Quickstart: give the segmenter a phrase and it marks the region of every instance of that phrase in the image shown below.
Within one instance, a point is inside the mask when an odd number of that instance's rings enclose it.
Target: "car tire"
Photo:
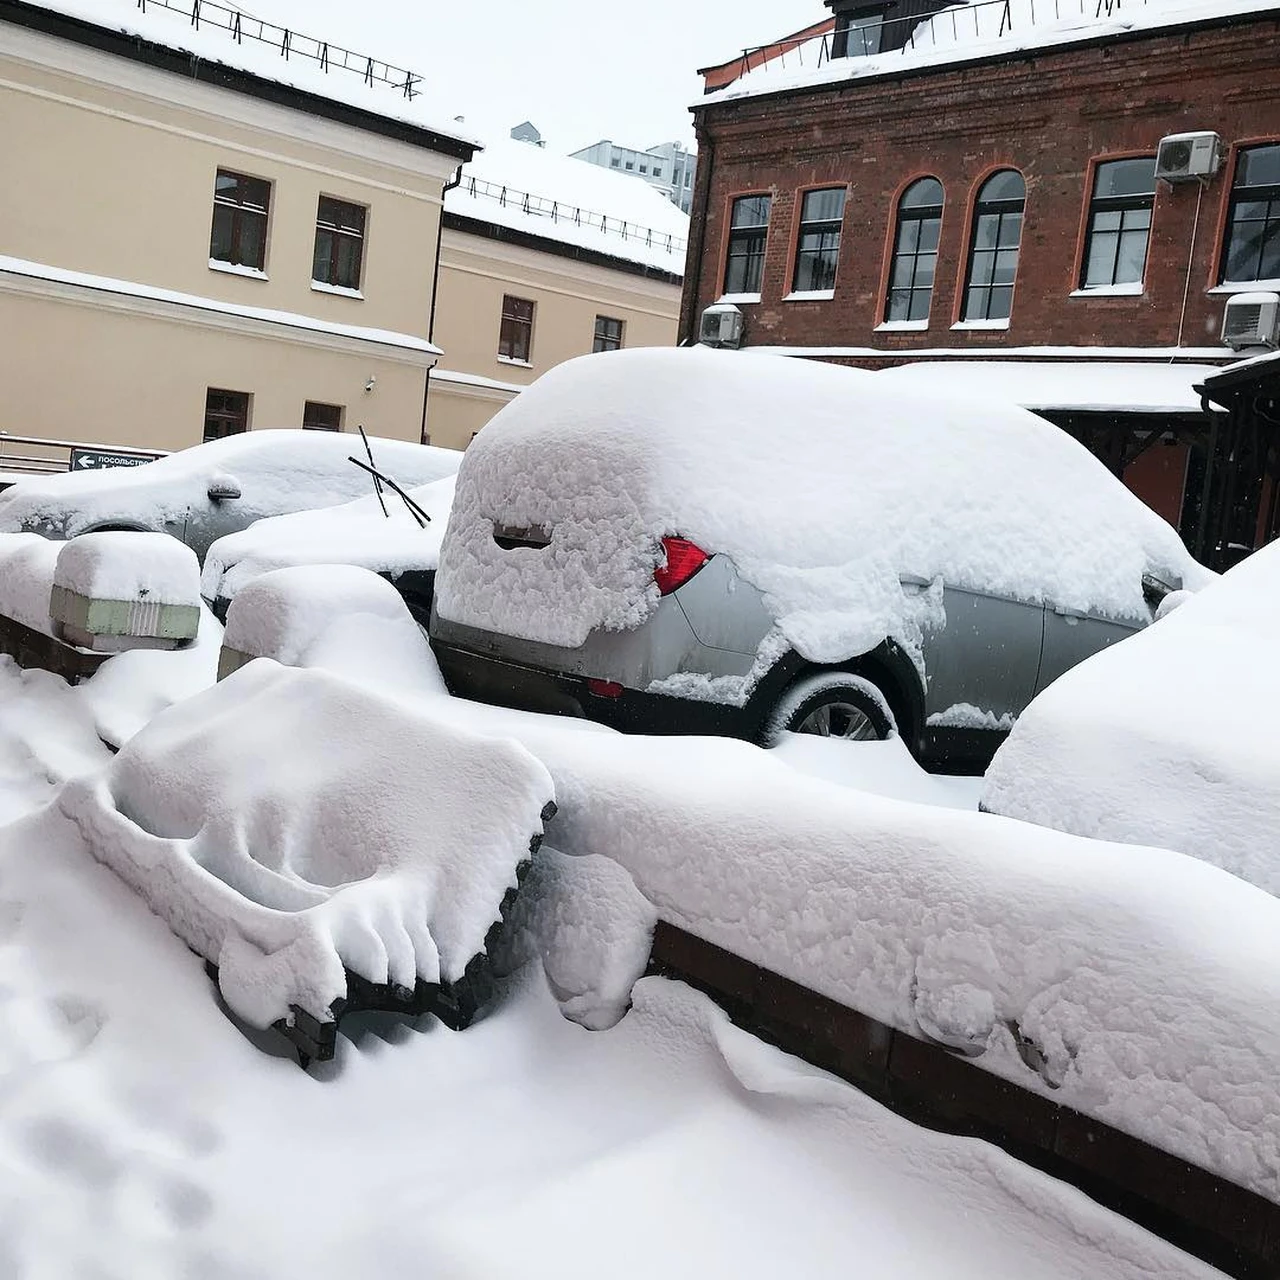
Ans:
[[[882,692],[869,680],[849,672],[824,672],[798,680],[782,696],[767,722],[761,736],[762,746],[776,746],[784,732],[805,733],[854,741],[884,740],[897,733],[894,717]]]

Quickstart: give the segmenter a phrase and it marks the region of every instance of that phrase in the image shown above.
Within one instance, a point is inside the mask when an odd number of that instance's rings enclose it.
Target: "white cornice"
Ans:
[[[269,138],[316,147],[346,157],[442,182],[450,178],[461,163],[456,157],[269,102],[233,90],[199,82],[131,60],[0,21],[0,60],[9,59],[34,68],[59,73],[100,87],[125,93],[135,100],[133,110],[108,108],[73,96],[59,99],[73,105],[126,119],[164,131],[196,137],[218,145],[229,145],[225,123],[237,125]],[[199,115],[205,123],[201,129],[186,130],[162,118],[176,107]],[[21,92],[43,92],[29,84],[7,78],[0,81],[3,86]],[[139,113],[138,106],[155,108],[156,114]]]
[[[421,338],[384,331],[325,325],[311,317],[249,308],[235,308],[215,300],[168,293],[120,281],[75,279],[73,274],[50,269],[27,271],[0,264],[0,293],[54,301],[106,312],[138,316],[205,330],[215,330],[346,354],[370,356],[420,369],[433,368],[440,352]]]

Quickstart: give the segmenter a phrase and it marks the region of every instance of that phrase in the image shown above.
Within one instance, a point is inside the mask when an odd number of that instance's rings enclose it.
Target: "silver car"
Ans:
[[[926,767],[955,773],[982,769],[1032,696],[1069,667],[1149,623],[1162,597],[1203,575],[1171,530],[1068,437],[1023,410],[915,400],[876,406],[874,375],[770,357],[668,351],[587,357],[547,376],[494,419],[464,458],[438,573],[429,635],[451,690],[487,701],[595,719],[629,731],[727,734],[769,743],[788,730],[852,739],[882,738],[897,732]],[[837,571],[875,523],[864,508],[880,501],[886,562],[901,565],[889,589],[900,625],[870,632],[853,598],[840,605],[852,623],[809,642],[791,596],[821,614],[812,582]],[[822,448],[813,458],[766,433],[799,402],[808,408],[796,441]],[[898,464],[913,445],[925,456],[944,457],[939,475]],[[971,532],[983,486],[996,497],[986,528]],[[967,560],[947,544],[966,529],[983,543]],[[760,566],[775,543],[804,564]],[[864,432],[850,411],[862,395],[876,412]],[[857,509],[854,516],[824,505],[832,494]],[[1072,547],[1068,537],[1078,519],[1089,521]],[[924,425],[921,414],[937,414],[945,431]],[[1004,460],[988,455],[993,440],[1007,450]]]

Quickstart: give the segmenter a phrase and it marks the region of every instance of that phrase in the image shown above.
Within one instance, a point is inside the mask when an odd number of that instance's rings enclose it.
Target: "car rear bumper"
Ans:
[[[523,666],[432,637],[432,646],[448,689],[457,696],[528,711],[590,719],[625,732],[656,734],[700,734],[749,738],[756,736],[758,715],[747,708],[650,693],[624,688],[616,698],[592,694],[586,678]]]

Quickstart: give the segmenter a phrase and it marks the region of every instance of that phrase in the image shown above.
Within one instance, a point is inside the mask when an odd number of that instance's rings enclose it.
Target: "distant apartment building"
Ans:
[[[410,73],[213,6],[139,6],[132,0],[103,0],[91,11],[76,0],[0,0],[0,120],[4,121],[5,195],[0,202],[0,429],[4,434],[169,450],[254,427],[366,428],[372,434],[415,440],[422,434],[427,373],[440,355],[428,337],[444,186],[477,147],[456,125],[437,124],[420,105]]]
[[[604,168],[639,177],[663,191],[671,201],[687,214],[691,207],[697,156],[677,142],[664,143],[642,151],[618,145],[608,140],[602,140],[591,146],[572,153],[573,157]]]
[[[440,257],[437,317],[432,337],[445,353],[431,375],[426,428],[432,444],[463,448],[500,408],[543,372],[573,356],[621,348],[675,344],[688,235],[688,218],[654,188],[527,143],[498,137],[462,169],[460,183],[446,194]]]

